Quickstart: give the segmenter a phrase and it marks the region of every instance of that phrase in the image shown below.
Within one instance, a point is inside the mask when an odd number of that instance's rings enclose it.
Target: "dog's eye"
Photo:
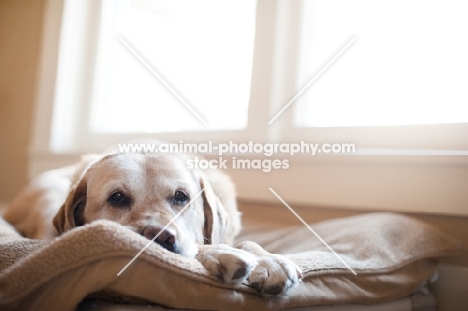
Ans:
[[[121,192],[115,192],[108,198],[108,202],[112,205],[118,207],[130,206],[130,199],[127,197]]]
[[[174,204],[177,205],[183,205],[187,203],[188,203],[188,196],[182,191],[179,190],[175,192],[173,199]]]

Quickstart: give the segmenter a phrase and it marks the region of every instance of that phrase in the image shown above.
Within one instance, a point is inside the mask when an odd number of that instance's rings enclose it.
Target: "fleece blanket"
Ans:
[[[305,227],[291,227],[259,234],[254,230],[245,229],[244,238],[254,240],[271,252],[286,254],[304,270],[304,279],[285,294],[274,297],[265,297],[258,294],[247,283],[234,290],[211,276],[196,259],[185,258],[167,251],[155,243],[149,247],[118,277],[118,273],[149,241],[121,225],[106,221],[99,221],[70,231],[48,242],[22,238],[13,228],[3,221],[0,226],[0,310],[73,310],[85,297],[98,297],[115,301],[131,303],[152,303],[174,308],[208,310],[275,310],[284,308],[316,305],[354,303],[366,304],[379,303],[409,295],[435,272],[438,257],[455,254],[459,248],[458,243],[436,228],[409,217],[391,213],[372,213],[322,222],[311,226],[356,273],[356,276]]]

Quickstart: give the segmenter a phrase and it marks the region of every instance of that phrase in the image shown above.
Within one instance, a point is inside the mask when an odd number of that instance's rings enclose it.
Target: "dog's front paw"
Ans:
[[[295,263],[283,256],[266,252],[261,246],[254,242],[249,241],[245,241],[240,243],[237,247],[250,253],[255,254],[258,263],[249,275],[248,280],[251,286],[261,293],[269,295],[278,295],[286,290],[296,283],[299,282],[302,277],[302,271]]]
[[[201,247],[198,254],[197,253],[196,258],[210,273],[226,283],[237,286],[244,282],[257,264],[256,256],[242,250],[233,248],[223,244],[218,245],[206,245]]]
[[[296,283],[299,282],[302,277],[301,269],[294,263],[288,259],[280,255],[272,254],[258,256],[257,259],[258,263],[248,277],[248,280],[252,287],[263,294],[272,295],[278,295],[286,290]]]

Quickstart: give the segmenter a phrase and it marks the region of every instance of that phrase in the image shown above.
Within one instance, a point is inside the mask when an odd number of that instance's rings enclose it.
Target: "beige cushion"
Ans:
[[[100,221],[71,231],[51,241],[33,241],[22,238],[7,225],[0,226],[0,310],[43,310],[48,309],[73,310],[84,297],[94,294],[119,301],[136,302],[151,302],[175,308],[236,310],[240,309],[259,310],[323,304],[360,303],[377,303],[408,295],[431,276],[436,268],[436,258],[453,254],[458,250],[458,244],[452,239],[433,227],[406,216],[388,213],[373,213],[318,223],[312,227],[358,274],[353,274],[309,231],[303,227],[264,232],[246,228],[243,237],[257,241],[270,251],[281,253],[290,253],[289,257],[301,266],[304,271],[304,280],[285,295],[266,298],[260,296],[246,284],[235,290],[209,276],[203,266],[195,260],[181,257],[153,244],[120,276],[116,275],[149,241],[123,227],[107,221]]]

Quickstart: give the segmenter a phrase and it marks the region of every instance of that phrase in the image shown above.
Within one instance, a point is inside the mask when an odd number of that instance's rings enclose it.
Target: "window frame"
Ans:
[[[389,155],[402,154],[413,155],[415,149],[423,154],[431,155],[451,155],[461,151],[468,155],[468,123],[402,125],[392,126],[314,127],[303,127],[294,125],[294,113],[299,103],[307,100],[307,96],[301,96],[272,123],[273,130],[276,134],[275,139],[282,142],[297,141],[311,141],[317,143],[328,143],[343,142],[354,143],[363,154],[370,155],[380,155],[387,149]],[[277,58],[275,62],[276,66],[280,68],[277,72],[281,72],[290,77],[289,83],[277,80],[273,88],[278,92],[273,98],[281,99],[274,104],[273,117],[304,86],[306,77],[310,77],[310,72],[305,72],[307,56],[310,52],[310,45],[306,45],[306,38],[310,36],[313,28],[312,19],[314,12],[314,1],[301,0],[295,3],[280,3],[282,15],[278,21],[281,29],[288,29],[277,34]],[[356,34],[349,33],[350,39]],[[462,158],[453,158],[455,162]],[[359,44],[359,37],[357,39],[355,44]],[[290,32],[297,36],[289,36]]]
[[[268,111],[268,92],[271,88],[271,82],[269,77],[273,75],[273,53],[276,7],[265,0],[258,0],[257,5],[257,24],[254,43],[252,78],[249,103],[247,127],[239,130],[205,131],[146,133],[129,133],[125,134],[97,133],[91,132],[87,125],[83,128],[82,124],[89,124],[89,115],[91,101],[94,67],[98,51],[89,49],[82,49],[81,54],[75,53],[78,60],[75,64],[65,64],[71,67],[73,72],[82,75],[81,81],[65,81],[74,75],[60,73],[60,58],[56,74],[59,78],[56,85],[55,106],[47,108],[52,109],[54,115],[49,132],[51,151],[56,154],[79,153],[85,151],[101,151],[103,145],[108,145],[124,141],[155,139],[170,141],[187,141],[187,137],[190,136],[190,142],[223,142],[227,136],[234,141],[245,141],[249,140],[264,141],[266,136],[267,126],[267,114],[262,121],[258,117]],[[93,21],[94,27],[81,27],[79,36],[97,40],[96,29],[100,27],[99,12],[102,0],[93,1],[86,0],[75,2],[75,6],[81,6],[81,11],[82,20]],[[67,89],[67,97],[71,93],[76,95],[71,99],[60,98],[60,89]],[[61,38],[56,38],[59,49],[64,49],[65,44],[59,43],[68,40],[62,33]],[[67,111],[63,106],[69,104],[76,109]],[[79,72],[79,68],[88,67],[87,73]],[[80,13],[80,9],[76,8],[72,10],[75,15]],[[258,12],[265,12],[268,14],[258,14]],[[68,10],[64,9],[65,15]]]

